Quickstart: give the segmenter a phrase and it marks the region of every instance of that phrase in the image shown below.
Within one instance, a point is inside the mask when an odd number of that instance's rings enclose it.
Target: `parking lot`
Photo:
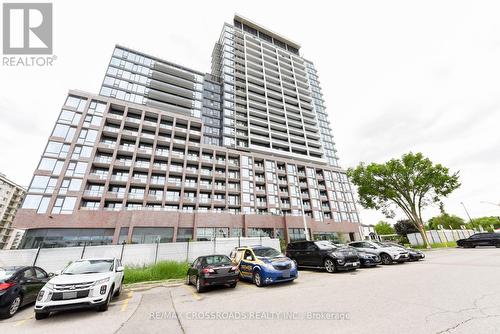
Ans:
[[[25,308],[12,318],[0,321],[0,333],[101,333],[232,333],[243,330],[248,331],[282,333],[299,332],[392,333],[491,333],[500,332],[500,250],[492,248],[472,249],[449,249],[429,251],[424,261],[363,269],[352,272],[331,274],[313,270],[301,270],[299,277],[295,282],[261,288],[241,281],[235,289],[219,288],[198,295],[192,286],[159,287],[142,291],[124,291],[121,297],[113,302],[107,312],[99,313],[93,310],[52,314],[50,318],[40,321],[34,320],[32,307]]]

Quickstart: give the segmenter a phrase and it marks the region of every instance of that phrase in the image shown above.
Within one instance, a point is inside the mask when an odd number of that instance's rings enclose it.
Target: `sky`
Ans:
[[[53,2],[54,14],[54,53],[57,57],[53,67],[0,67],[0,171],[19,184],[28,185],[69,88],[98,93],[114,44],[121,44],[200,71],[209,72],[212,47],[218,39],[224,22],[231,22],[234,14],[238,13],[300,43],[302,55],[316,64],[342,167],[354,167],[360,162],[384,162],[410,151],[421,152],[432,160],[459,172],[462,185],[445,200],[446,212],[467,218],[461,202],[465,204],[472,217],[500,215],[500,207],[482,201],[500,203],[500,24],[500,3],[493,1],[259,1],[88,1],[57,1]],[[361,209],[362,223],[374,224],[385,217],[379,212]],[[424,219],[438,214],[437,207],[424,211]]]

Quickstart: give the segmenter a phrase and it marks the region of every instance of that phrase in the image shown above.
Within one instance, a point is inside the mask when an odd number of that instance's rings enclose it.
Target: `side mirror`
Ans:
[[[247,256],[245,259],[249,261],[253,260],[252,259],[252,256]]]
[[[124,267],[123,266],[119,266],[116,268],[116,272],[123,272],[124,271]]]
[[[55,276],[56,276],[56,274],[52,272],[50,272],[49,274],[48,272],[48,277],[51,278]]]

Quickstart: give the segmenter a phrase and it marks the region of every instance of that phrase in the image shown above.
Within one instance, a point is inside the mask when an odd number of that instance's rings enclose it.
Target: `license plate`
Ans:
[[[286,270],[282,272],[282,277],[287,278],[291,277],[290,276],[290,270]]]
[[[77,296],[77,292],[63,292],[63,296],[62,294],[63,299],[75,299]]]
[[[356,266],[359,264],[356,262],[351,263],[352,266]]]

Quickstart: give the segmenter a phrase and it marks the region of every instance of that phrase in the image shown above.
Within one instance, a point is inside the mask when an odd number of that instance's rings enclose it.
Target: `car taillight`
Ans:
[[[5,283],[0,283],[0,291],[6,290],[15,285],[15,283],[11,282],[3,282]]]
[[[215,271],[213,269],[209,268],[204,268],[203,270],[202,268],[202,273],[207,274],[214,273]]]

